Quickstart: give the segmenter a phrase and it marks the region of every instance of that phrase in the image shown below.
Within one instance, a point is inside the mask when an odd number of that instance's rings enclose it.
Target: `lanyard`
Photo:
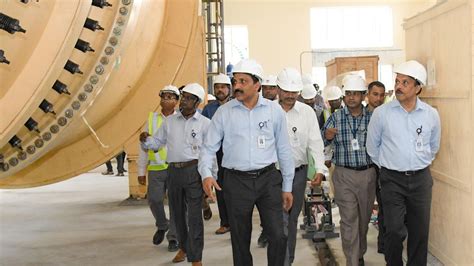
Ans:
[[[354,131],[353,129],[350,122],[348,117],[347,116],[349,115],[346,115],[346,119],[349,126],[350,130],[352,133],[354,139],[356,139],[356,135],[359,128],[362,123],[363,115],[363,113],[361,113],[361,116],[359,120],[358,118],[359,122],[359,123],[357,127],[357,129],[356,127]],[[357,125],[357,119],[353,119],[353,120],[355,124],[354,126]]]

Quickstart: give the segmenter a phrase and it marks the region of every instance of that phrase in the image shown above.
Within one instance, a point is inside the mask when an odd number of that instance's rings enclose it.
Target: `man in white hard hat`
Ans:
[[[208,104],[212,103],[217,100],[215,96],[209,93],[208,92],[207,98],[207,102]]]
[[[288,239],[286,261],[286,265],[291,265],[295,257],[295,253],[298,218],[303,205],[307,178],[308,162],[308,154],[312,156],[315,162],[316,171],[312,179],[312,184],[319,186],[324,177],[323,173],[325,169],[324,163],[323,146],[318,124],[316,115],[313,109],[307,105],[297,101],[300,92],[303,86],[300,73],[295,68],[285,68],[278,74],[276,82],[279,88],[278,99],[280,105],[286,113],[288,132],[295,165],[295,175],[292,186],[293,206],[289,212],[284,212],[284,221],[286,224]]]
[[[314,102],[312,106],[311,106],[315,111],[318,119],[325,108],[324,100],[322,96],[320,91],[319,86],[315,81],[314,83],[312,76],[309,74],[303,74],[302,77],[303,86],[307,87],[312,86],[314,89],[316,93],[313,100]],[[324,124],[320,123],[320,127]],[[303,88],[304,92],[305,88]],[[306,90],[310,91],[307,89],[306,89]]]
[[[262,80],[262,93],[263,97],[272,101],[276,99],[277,99],[278,93],[278,91],[276,83],[276,76],[270,75],[268,76]]]
[[[225,179],[224,194],[228,212],[231,229],[231,236],[234,266],[252,266],[253,262],[250,247],[253,208],[256,205],[261,215],[264,228],[268,235],[269,243],[267,254],[268,265],[277,266],[283,265],[284,261],[287,239],[283,231],[283,208],[287,211],[291,208],[293,198],[291,194],[295,168],[288,136],[285,115],[278,103],[270,101],[259,95],[263,69],[256,61],[247,59],[240,62],[233,67],[233,86],[235,98],[219,108],[214,115],[200,155],[199,166],[200,173],[204,178],[203,182],[204,190],[208,196],[214,198],[212,188],[221,189],[211,174],[212,164],[212,156],[218,151],[222,143],[223,153],[222,165],[225,169],[224,173]],[[274,166],[278,160],[281,173]]]
[[[319,118],[320,123],[320,127],[322,128],[331,115],[335,112],[343,108],[342,103],[342,96],[343,98],[342,90],[337,86],[329,86],[324,89],[323,92],[324,99],[328,102],[329,108],[325,109]],[[334,169],[332,165],[331,161],[333,157],[333,145],[329,145],[324,148],[325,160],[325,165],[329,170],[331,178]],[[334,191],[331,189],[331,193]]]
[[[184,261],[186,257],[193,266],[201,265],[203,245],[203,219],[201,210],[202,196],[202,182],[197,168],[199,153],[211,121],[197,112],[198,105],[204,100],[205,92],[201,85],[194,83],[186,85],[182,90],[180,100],[179,111],[169,117],[152,137],[147,131],[140,134],[141,147],[148,150],[157,150],[166,145],[167,149],[167,156],[169,180],[168,196],[172,214],[175,219],[179,244],[179,250],[172,262],[179,262]]]
[[[166,236],[169,242],[167,251],[174,252],[179,249],[176,234],[176,228],[174,219],[171,215],[169,221],[166,217],[164,205],[164,199],[168,183],[168,166],[166,162],[167,155],[166,148],[162,148],[156,151],[150,150],[146,150],[139,148],[139,157],[137,161],[138,181],[141,185],[146,185],[147,181],[146,176],[146,172],[148,177],[147,198],[150,209],[155,219],[155,223],[157,230],[153,237],[153,244],[158,245],[163,241],[166,231],[168,231]],[[151,135],[157,132],[167,118],[171,115],[175,113],[175,108],[178,102],[180,93],[176,87],[171,85],[167,85],[161,89],[159,94],[160,100],[161,112],[150,112],[144,129]]]
[[[376,170],[366,151],[366,145],[367,129],[371,115],[362,104],[366,90],[365,80],[357,75],[350,75],[343,80],[343,88],[345,108],[332,114],[326,122],[322,130],[325,145],[334,144],[334,155],[331,161],[336,165],[332,178],[335,190],[335,200],[338,205],[341,219],[340,225],[342,245],[346,260],[346,264],[350,266],[357,265],[364,265],[364,255],[367,249],[367,232],[375,197]]]
[[[385,95],[385,86],[382,82],[378,81],[373,81],[368,85],[367,102],[367,109],[371,112],[373,112],[376,108],[384,103]]]
[[[318,119],[318,123],[321,129],[324,123],[325,122],[320,119],[319,118],[322,113],[324,109],[320,109],[316,104],[317,99],[318,95],[320,98],[321,96],[317,94],[316,90],[312,84],[304,84],[303,82],[303,88],[300,95],[303,102],[309,106],[313,109]]]
[[[384,219],[386,232],[384,240],[385,258],[387,265],[403,265],[402,256],[403,242],[408,232],[408,258],[407,265],[427,265],[427,259],[432,189],[433,182],[429,167],[439,149],[441,132],[440,119],[437,111],[432,107],[417,97],[426,83],[427,75],[425,67],[417,61],[411,60],[394,67],[396,75],[394,88],[396,99],[375,109],[368,128],[367,151],[371,158],[380,168],[380,179],[384,212]]]
[[[231,82],[229,76],[222,74],[218,74],[220,75],[215,76],[213,82],[213,86],[214,92],[217,97],[217,101],[206,105],[203,110],[202,114],[208,118],[211,119],[219,107],[228,102],[230,98],[232,89],[231,88]],[[224,192],[217,190],[216,193],[220,219],[220,226],[215,232],[216,235],[224,234],[230,231],[230,225],[225,202]],[[218,167],[218,177],[217,181],[219,186],[223,187],[224,179],[224,170],[222,167],[222,161],[223,153],[221,147],[216,154]]]

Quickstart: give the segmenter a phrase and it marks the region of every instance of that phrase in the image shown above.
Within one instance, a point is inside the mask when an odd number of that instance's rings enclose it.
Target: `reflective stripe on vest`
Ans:
[[[326,109],[324,110],[323,111],[324,122],[326,122],[330,116],[331,114],[329,110]]]
[[[153,129],[154,129],[154,118],[154,113],[150,111],[149,115],[148,124],[148,132],[151,136],[155,133]],[[154,165],[148,164],[147,169],[148,170],[155,171],[164,170],[168,168],[167,164]],[[162,161],[165,161],[167,156],[166,149],[161,147],[158,151],[159,157]],[[155,153],[153,150],[149,150],[148,153],[148,160],[151,161],[156,161]],[[158,119],[156,127],[157,130],[161,127],[163,119],[161,115],[159,113],[157,119]]]

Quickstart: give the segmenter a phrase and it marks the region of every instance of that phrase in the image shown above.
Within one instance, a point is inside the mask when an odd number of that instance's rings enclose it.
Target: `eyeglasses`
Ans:
[[[164,94],[161,96],[161,100],[175,100],[178,98],[174,95]]]

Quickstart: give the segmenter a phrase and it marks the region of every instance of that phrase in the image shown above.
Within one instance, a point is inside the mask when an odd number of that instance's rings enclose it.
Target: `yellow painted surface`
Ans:
[[[61,181],[94,168],[113,157],[124,148],[132,159],[136,158],[136,149],[138,137],[149,111],[157,110],[159,106],[158,90],[168,84],[181,85],[191,82],[205,83],[203,18],[198,14],[199,1],[192,0],[168,1],[164,0],[144,1],[108,0],[113,6],[103,8],[91,7],[91,0],[79,0],[73,1],[30,1],[28,6],[15,1],[1,2],[1,9],[19,20],[27,30],[26,34],[17,33],[13,35],[0,31],[0,41],[8,59],[13,63],[9,65],[0,65],[1,88],[0,93],[0,109],[2,116],[0,120],[0,152],[10,166],[7,171],[0,171],[0,188],[17,188],[39,186]],[[24,150],[38,139],[44,139],[43,134],[51,131],[51,126],[57,125],[68,109],[73,110],[73,115],[49,141],[44,140],[44,145],[14,166],[9,163],[11,159],[16,159],[21,152],[7,143],[14,134],[21,138]],[[131,162],[130,184],[131,194],[142,195],[144,190],[136,182],[136,170]],[[83,53],[73,48],[78,38],[89,41],[96,52]],[[57,78],[67,85],[71,95],[59,95],[50,88]],[[68,58],[80,65],[83,75],[67,73],[63,67]],[[44,98],[53,103],[57,115],[45,114],[37,107]],[[40,135],[28,131],[23,125],[29,116],[39,122]],[[94,32],[82,27],[87,17],[97,20],[104,30]],[[41,14],[51,14],[38,18],[20,10],[33,10],[44,9]],[[74,101],[82,104],[78,110],[71,108]],[[53,38],[46,34],[56,31],[58,35]],[[92,92],[86,92],[85,87],[92,84]],[[36,71],[26,68],[35,66]],[[49,23],[54,19],[59,19],[54,23]],[[85,95],[86,100],[78,100]]]

